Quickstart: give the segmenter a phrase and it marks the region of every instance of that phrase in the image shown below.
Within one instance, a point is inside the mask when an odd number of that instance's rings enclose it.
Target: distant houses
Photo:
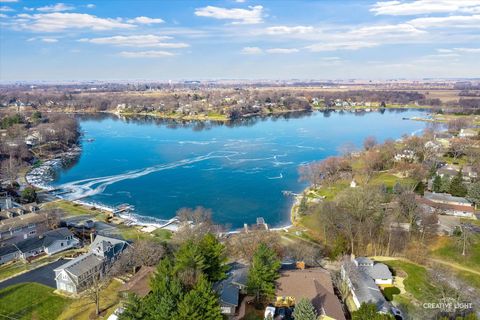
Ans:
[[[474,218],[475,210],[471,203],[466,199],[462,197],[456,197],[446,193],[441,193],[425,192],[424,196],[417,198],[418,203],[426,210],[432,212],[438,211],[444,214],[449,215],[461,217]]]
[[[124,240],[98,235],[91,244],[89,252],[70,261],[54,270],[56,283],[58,290],[74,294],[80,293],[86,289],[97,279],[105,274],[111,266],[114,261],[118,258],[119,254],[129,246],[128,242]]]

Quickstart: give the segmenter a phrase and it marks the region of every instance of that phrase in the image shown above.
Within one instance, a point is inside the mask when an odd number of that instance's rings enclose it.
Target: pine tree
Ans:
[[[295,309],[293,314],[295,319],[296,320],[316,320],[318,316],[313,305],[312,304],[308,299],[303,298],[295,305]]]
[[[281,263],[276,254],[271,248],[262,243],[257,249],[254,254],[250,270],[249,271],[247,281],[247,290],[250,294],[254,294],[257,302],[259,302],[262,297],[269,297],[274,295],[275,289],[274,281],[278,278],[278,271],[281,265]]]
[[[445,193],[449,192],[450,188],[451,181],[449,177],[448,176],[444,176],[441,180],[441,185],[440,192]]]
[[[435,192],[441,192],[442,183],[442,179],[439,175],[435,175],[434,180],[433,178],[432,189]]]
[[[204,259],[205,263],[203,270],[209,281],[213,282],[224,279],[228,268],[226,264],[227,258],[225,251],[225,246],[221,243],[218,240],[213,234],[208,234],[200,241],[199,246],[200,252]]]
[[[222,320],[223,318],[217,296],[213,290],[211,285],[205,277],[201,276],[193,289],[186,294],[178,306],[178,319],[205,320]]]
[[[461,170],[460,170],[455,177],[453,177],[450,184],[449,193],[454,196],[463,197],[467,194],[467,189],[463,183],[463,175]]]
[[[144,306],[146,313],[155,319],[160,320],[167,320],[174,319],[177,315],[177,304],[182,300],[184,293],[184,289],[180,280],[175,274],[173,261],[168,257],[162,260],[157,267],[157,271],[151,281],[151,287],[152,291],[150,295],[147,296],[144,302]]]
[[[468,199],[477,205],[477,206],[480,205],[480,181],[477,182],[472,184],[471,184],[469,189],[468,192]]]
[[[146,318],[145,307],[144,309],[142,301],[136,294],[132,294],[128,296],[128,299],[124,306],[124,312],[119,315],[119,319],[122,320],[141,320]]]

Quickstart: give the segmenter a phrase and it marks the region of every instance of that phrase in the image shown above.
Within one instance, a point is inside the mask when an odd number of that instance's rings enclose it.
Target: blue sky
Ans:
[[[60,2],[50,1],[0,0],[0,81],[31,80],[170,80],[193,79],[335,79],[359,78],[363,79],[480,77],[480,0],[337,1],[283,1],[227,0],[223,1],[153,0],[96,0]]]

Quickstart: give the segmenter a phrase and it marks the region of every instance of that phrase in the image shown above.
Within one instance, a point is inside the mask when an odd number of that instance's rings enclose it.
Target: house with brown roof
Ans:
[[[277,297],[283,299],[292,297],[295,301],[299,301],[303,298],[309,299],[319,315],[333,319],[340,320],[344,320],[345,316],[340,302],[338,298],[334,293],[332,281],[329,272],[320,268],[312,268],[303,270],[299,269],[287,270],[281,272],[279,277],[276,282],[276,289],[275,293]]]

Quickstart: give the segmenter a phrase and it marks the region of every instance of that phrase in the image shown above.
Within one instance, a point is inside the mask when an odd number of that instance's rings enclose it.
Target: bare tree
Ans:
[[[377,141],[375,137],[373,136],[369,136],[365,138],[363,144],[365,150],[367,151],[372,149],[377,145]]]

